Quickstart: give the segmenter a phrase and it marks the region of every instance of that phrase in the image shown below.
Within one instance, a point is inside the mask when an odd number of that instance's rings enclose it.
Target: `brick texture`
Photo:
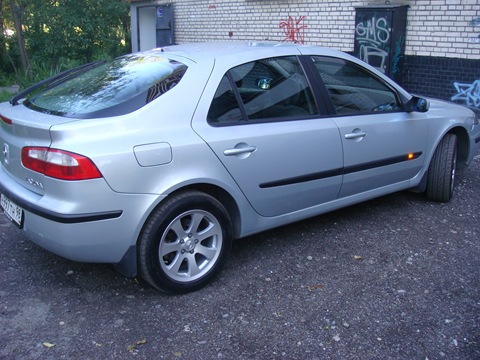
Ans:
[[[403,85],[405,89],[420,95],[429,96],[446,100],[451,100],[467,106],[467,101],[464,96],[458,96],[458,91],[454,84],[462,85],[460,88],[471,94],[470,107],[480,110],[480,106],[475,106],[480,99],[475,100],[475,81],[480,81],[480,62],[476,60],[423,56],[406,56],[405,63],[405,72],[403,78]]]
[[[211,40],[262,40],[287,41],[292,39],[309,44],[332,47],[344,51],[353,51],[355,8],[370,5],[378,6],[385,5],[385,1],[305,0],[171,0],[175,7],[175,38],[178,43]],[[407,55],[476,59],[480,59],[480,26],[470,26],[473,19],[480,17],[480,0],[417,0],[415,1],[391,1],[392,4],[406,4],[410,6],[408,13],[406,51]]]

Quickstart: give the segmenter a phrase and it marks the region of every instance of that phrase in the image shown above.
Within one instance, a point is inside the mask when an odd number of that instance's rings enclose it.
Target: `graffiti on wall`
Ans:
[[[380,71],[384,73],[386,72],[386,65],[389,49],[389,43],[391,31],[388,21],[385,17],[376,17],[374,14],[371,18],[365,19],[357,23],[355,30],[357,35],[356,39],[359,45],[359,58],[369,64],[375,67]]]
[[[457,93],[451,97],[451,101],[455,101],[463,104],[471,108],[475,109],[480,110],[480,78],[470,83],[466,83],[454,82],[453,85]],[[475,27],[480,26],[480,17],[476,17],[470,22],[470,26]],[[480,34],[478,38],[480,43]]]
[[[290,16],[286,20],[282,20],[279,25],[279,28],[284,30],[285,37],[282,41],[291,41],[295,43],[304,44],[304,34],[307,27],[304,23],[306,16],[301,16],[297,19],[295,19]]]
[[[454,86],[458,94],[453,95],[451,98],[452,101],[456,101],[466,105],[469,107],[474,108],[480,109],[480,80],[475,80],[472,84],[464,83],[454,82]]]
[[[470,23],[470,26],[475,27],[476,27],[480,26],[480,17],[476,17],[478,18],[474,18]],[[473,37],[469,38],[469,42],[472,43],[480,43],[480,35],[476,36],[478,37]]]

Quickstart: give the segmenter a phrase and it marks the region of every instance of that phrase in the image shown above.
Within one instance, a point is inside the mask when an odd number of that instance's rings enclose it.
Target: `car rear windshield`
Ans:
[[[27,98],[25,105],[38,111],[76,118],[85,118],[111,116],[129,113],[143,106],[173,88],[182,78],[187,68],[185,64],[161,56],[148,54],[131,54],[100,65],[88,67],[86,71],[80,70],[73,75],[67,75],[51,84],[45,89]]]

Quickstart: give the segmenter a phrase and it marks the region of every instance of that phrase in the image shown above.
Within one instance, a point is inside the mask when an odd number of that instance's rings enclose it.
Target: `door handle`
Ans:
[[[245,154],[252,153],[258,149],[254,146],[248,146],[244,147],[234,148],[224,150],[224,155],[227,156],[235,156]]]
[[[356,132],[345,134],[345,139],[356,139],[365,137],[367,134],[366,132],[360,131],[358,132]]]

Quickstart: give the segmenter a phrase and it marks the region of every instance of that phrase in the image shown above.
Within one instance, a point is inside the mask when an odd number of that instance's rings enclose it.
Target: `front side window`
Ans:
[[[214,96],[208,115],[208,121],[214,124],[231,123],[231,122],[268,119],[277,120],[293,118],[304,118],[319,113],[310,87],[296,56],[287,57],[263,59],[241,65],[231,69],[223,78]]]
[[[156,55],[131,54],[91,68],[85,71],[81,71],[73,77],[67,77],[46,88],[46,89],[27,98],[26,105],[40,111],[72,117],[88,117],[88,114],[96,114],[103,112],[106,116],[127,113],[137,109],[158,97],[172,88],[180,81],[188,66],[179,62]]]
[[[399,101],[394,91],[383,82],[376,77],[359,66],[342,59],[323,57],[313,57],[315,67],[323,81],[326,87],[335,110],[337,114],[341,115],[348,114],[356,114],[391,111],[400,111]]]

